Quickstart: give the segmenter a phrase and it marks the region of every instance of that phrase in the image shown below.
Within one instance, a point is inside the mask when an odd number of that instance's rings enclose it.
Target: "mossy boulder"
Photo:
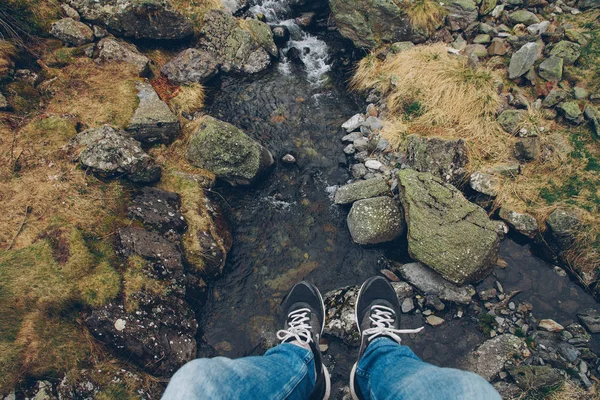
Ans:
[[[178,40],[190,37],[194,34],[192,23],[185,17],[174,9],[167,0],[69,0],[69,4],[79,12],[83,20],[103,25],[110,31],[117,36],[131,37],[137,39],[170,40]]]
[[[550,51],[550,55],[559,57],[563,59],[565,65],[572,65],[581,55],[581,45],[568,41],[564,40],[557,43]]]
[[[446,279],[459,285],[480,280],[489,273],[498,256],[499,238],[494,224],[483,209],[467,200],[455,187],[446,183],[429,173],[422,173],[406,169],[398,173],[400,197],[405,213],[408,230],[408,251],[412,258],[421,262],[438,272]]]
[[[557,56],[551,56],[545,60],[540,64],[538,68],[538,72],[540,76],[548,81],[558,82],[562,79],[563,71],[563,59]]]
[[[68,45],[75,46],[80,46],[87,43],[93,42],[94,36],[92,29],[85,24],[70,18],[64,18],[52,24],[50,34]]]
[[[267,170],[274,162],[273,156],[268,150],[245,134],[242,130],[228,123],[206,116],[202,121],[198,129],[192,136],[187,151],[187,158],[192,165],[208,170],[213,173],[219,178],[233,185],[249,185]]]
[[[466,168],[468,161],[467,147],[465,141],[461,139],[447,139],[439,137],[424,137],[417,135],[410,135],[407,140],[407,154],[408,164],[414,169],[420,172],[429,172],[445,181],[458,185],[463,180],[466,175]]]
[[[508,15],[510,21],[514,24],[523,24],[527,26],[535,24],[540,22],[538,17],[533,13],[529,11],[525,10],[518,10]]]
[[[335,204],[349,204],[358,200],[379,196],[384,194],[390,190],[389,185],[382,179],[376,178],[366,180],[362,180],[345,185],[339,188],[335,194],[334,200]]]
[[[400,41],[409,41],[413,38],[412,28],[404,10],[398,3],[386,0],[330,0],[329,5],[339,31],[343,36],[353,41],[355,46],[363,48],[374,48],[386,43],[392,43]]]
[[[392,241],[404,233],[405,229],[404,216],[400,206],[397,201],[389,197],[383,196],[360,200],[356,201],[353,205],[347,218],[348,227],[354,242],[361,244],[375,244]]]

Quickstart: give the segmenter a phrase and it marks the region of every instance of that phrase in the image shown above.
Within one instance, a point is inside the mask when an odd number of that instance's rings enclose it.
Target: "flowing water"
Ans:
[[[346,226],[347,208],[332,205],[332,188],[348,181],[349,176],[340,138],[345,134],[339,127],[347,118],[362,110],[345,90],[339,79],[327,79],[331,59],[326,50],[339,42],[303,32],[293,21],[290,10],[280,1],[267,1],[250,9],[255,13],[264,13],[270,23],[289,26],[294,38],[287,46],[309,47],[311,51],[303,53],[305,68],[297,68],[284,58],[269,73],[247,78],[227,77],[221,82],[208,109],[209,114],[238,126],[271,150],[277,160],[289,153],[296,157],[297,165],[286,165],[278,161],[273,171],[254,188],[218,187],[217,191],[223,196],[234,231],[234,246],[229,254],[223,276],[210,286],[208,302],[203,311],[201,332],[205,345],[200,354],[217,354],[230,357],[259,354],[274,343],[274,333],[279,327],[279,305],[286,292],[297,282],[305,278],[313,282],[324,292],[347,285],[358,285],[387,265],[387,258],[408,262],[405,244],[400,241],[383,246],[363,247],[352,242]],[[509,265],[504,269],[497,269],[482,285],[491,285],[497,278],[504,286],[506,291],[523,290],[513,301],[528,301],[534,305],[534,315],[538,318],[552,318],[565,325],[576,320],[575,312],[598,305],[593,298],[569,279],[558,275],[550,265],[534,257],[528,247],[506,238],[501,245],[500,257]],[[464,318],[447,318],[447,322],[437,328],[427,327],[423,333],[405,340],[425,360],[439,365],[456,366],[464,355],[486,339],[477,329],[478,321],[471,309],[464,309]],[[336,387],[344,385],[357,352],[332,339],[326,358]],[[403,325],[409,327],[422,325],[422,316],[404,316]],[[456,315],[457,306],[449,306],[445,312],[450,316]],[[598,348],[598,338],[594,336],[594,346]]]

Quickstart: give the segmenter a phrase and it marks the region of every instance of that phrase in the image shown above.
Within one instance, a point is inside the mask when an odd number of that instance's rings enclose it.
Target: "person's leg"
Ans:
[[[163,400],[184,399],[188,400],[201,399],[220,400],[253,399],[328,400],[330,393],[330,378],[319,349],[319,341],[324,329],[325,309],[321,294],[315,286],[307,282],[301,282],[293,287],[283,303],[285,319],[284,328],[276,333],[282,344],[266,352],[264,356],[250,357],[234,360],[220,357],[212,359],[200,359],[192,361],[183,366],[172,378],[163,396]]]
[[[210,359],[197,359],[186,364],[173,376],[163,396],[163,400],[224,399],[230,400],[241,399],[278,399],[303,400],[308,399],[313,390],[315,382],[315,376],[314,357],[312,351],[291,343],[284,343],[266,352],[264,356],[249,357],[233,360],[221,357]]]
[[[363,284],[357,296],[355,314],[361,339],[358,361],[352,369],[350,381],[351,394],[355,400],[409,399],[414,400],[424,399],[499,400],[500,396],[490,384],[476,374],[447,368],[441,368],[422,362],[408,347],[400,345],[401,339],[399,335],[409,333],[416,333],[424,329],[400,329],[400,304],[394,289],[384,277],[373,277]]]
[[[474,373],[448,368],[442,368],[423,362],[406,346],[400,345],[390,338],[383,337],[372,340],[358,364],[356,372],[356,380],[364,399],[395,399],[428,400],[432,399],[461,400],[473,399],[482,400],[500,400],[499,394],[486,380]]]

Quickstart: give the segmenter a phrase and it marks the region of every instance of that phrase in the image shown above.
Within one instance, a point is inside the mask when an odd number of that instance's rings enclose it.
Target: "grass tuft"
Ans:
[[[426,32],[429,34],[433,34],[442,24],[447,13],[437,0],[409,0],[407,4],[403,5],[411,23],[413,29],[421,30]]]

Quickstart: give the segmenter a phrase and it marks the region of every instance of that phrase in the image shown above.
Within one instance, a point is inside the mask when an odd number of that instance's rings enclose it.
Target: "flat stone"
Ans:
[[[147,229],[155,230],[161,233],[165,233],[171,231],[182,233],[186,230],[187,226],[185,219],[179,209],[181,201],[180,197],[177,193],[169,192],[153,187],[144,187],[141,192],[132,197],[131,204],[128,208],[128,216],[132,219],[137,219],[141,221]]]
[[[416,287],[423,293],[436,295],[440,299],[444,301],[448,301],[461,304],[469,304],[476,290],[470,285],[460,287],[447,281],[440,275],[421,263],[408,263],[410,264],[398,265],[395,269],[409,282]]]
[[[600,313],[595,309],[589,309],[577,314],[578,317],[582,325],[591,333],[600,333]]]
[[[523,24],[527,26],[538,23],[540,22],[538,17],[533,13],[529,11],[525,10],[518,10],[508,15],[510,21],[514,24]]]
[[[563,59],[559,57],[555,56],[551,56],[540,64],[538,68],[538,72],[539,76],[549,81],[557,82],[562,79],[563,71]]]
[[[349,204],[362,199],[380,196],[389,191],[389,187],[385,180],[377,178],[359,181],[340,187],[336,192],[334,199],[335,204]]]
[[[342,137],[342,142],[348,143],[352,143],[357,139],[361,138],[362,136],[363,135],[359,132],[352,132]]]
[[[408,297],[403,300],[401,306],[401,311],[404,313],[408,313],[415,309],[414,303],[412,298]]]
[[[180,84],[196,82],[206,82],[216,75],[219,71],[219,64],[215,57],[205,50],[191,48],[183,51],[161,68],[161,73],[167,77],[172,82]]]
[[[510,334],[503,334],[488,340],[476,349],[470,352],[462,363],[460,367],[477,374],[489,381],[493,380],[503,369],[506,362],[512,360],[516,357],[521,357],[521,353],[526,349],[526,345],[523,339]]]
[[[562,102],[568,97],[568,93],[564,90],[560,89],[552,89],[544,99],[542,103],[543,107],[553,107]]]
[[[568,41],[564,40],[557,43],[550,51],[550,55],[554,55],[563,59],[565,65],[572,65],[580,57],[581,53],[581,45]]]
[[[522,46],[511,58],[508,70],[509,79],[514,79],[519,77],[527,73],[534,64],[538,57],[539,48],[538,44],[534,42],[530,42]]]
[[[424,137],[416,135],[409,135],[407,139],[407,155],[408,164],[414,169],[420,172],[429,172],[447,182],[456,184],[457,185],[462,182],[467,172],[466,167],[468,160],[466,143],[461,139],[446,139],[438,137]]]
[[[353,205],[347,218],[347,222],[350,233],[354,242],[361,244],[375,244],[394,240],[405,232],[404,216],[400,206],[396,201],[389,197],[375,197],[356,201]]]
[[[529,214],[516,212],[505,207],[501,207],[499,213],[499,217],[503,220],[513,229],[522,234],[531,238],[535,237],[539,230],[537,222],[535,218]]]
[[[94,36],[92,29],[84,23],[75,20],[71,18],[64,18],[55,22],[51,25],[50,34],[68,45],[75,46],[80,46],[84,44],[93,42]]]
[[[179,120],[171,111],[167,104],[160,99],[151,84],[147,82],[137,82],[136,85],[138,93],[139,104],[126,129],[126,132],[135,139],[144,144],[151,145],[161,143],[170,144],[180,132],[180,127]]]
[[[496,177],[492,175],[477,171],[470,175],[469,183],[471,188],[476,191],[493,197],[497,196],[500,185],[500,180]]]
[[[432,326],[438,326],[445,322],[445,320],[441,318],[434,315],[429,315],[431,316],[427,316],[426,320],[427,324],[431,325]]]
[[[380,162],[376,160],[368,160],[365,162],[365,166],[370,169],[378,171],[379,170],[380,170],[383,164]]]
[[[445,183],[428,173],[420,173],[407,169],[399,172],[399,186],[400,198],[405,211],[408,229],[408,251],[412,258],[422,262],[438,272],[446,279],[460,285],[466,282],[479,280],[486,276],[497,259],[499,240],[495,226],[483,209],[467,200],[455,187]]]
[[[348,132],[352,132],[358,129],[365,120],[365,117],[361,114],[355,114],[354,116],[349,119],[344,123],[340,126]]]
[[[555,321],[551,319],[543,319],[539,321],[538,327],[541,329],[551,332],[559,332],[565,329],[564,328],[564,327]]]

